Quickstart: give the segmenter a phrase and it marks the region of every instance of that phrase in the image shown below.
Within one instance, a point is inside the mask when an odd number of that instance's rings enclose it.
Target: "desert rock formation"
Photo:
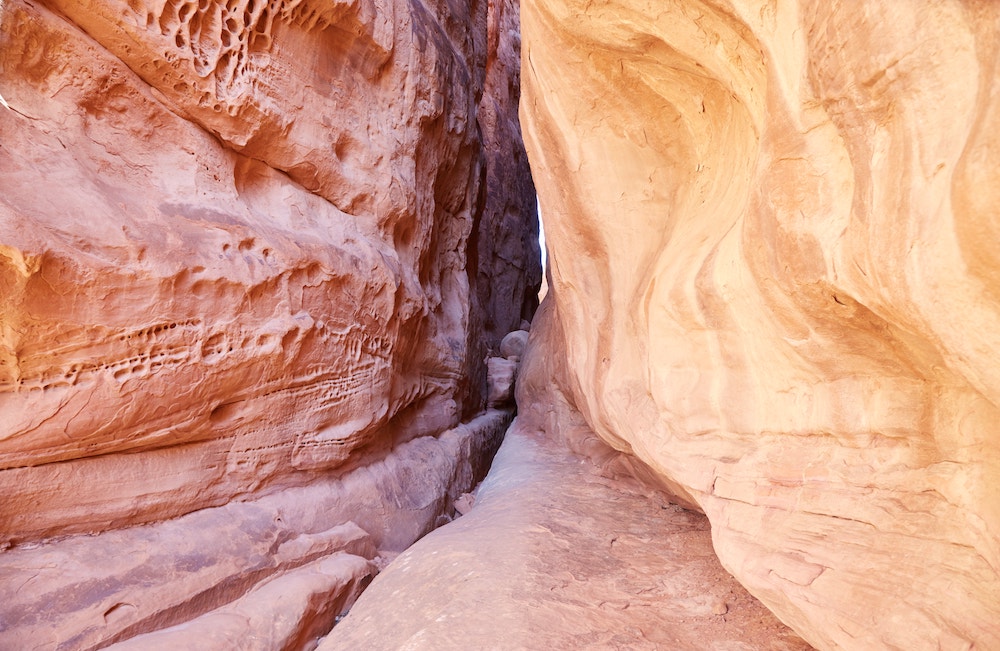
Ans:
[[[0,0],[0,648],[24,649],[345,648],[364,646],[545,648],[1000,649],[1000,364],[1000,269],[996,256],[1000,194],[1000,4],[984,0],[532,0],[519,12],[513,0],[42,0]],[[550,288],[527,341],[521,329],[534,312],[538,273],[530,158],[546,223]],[[491,477],[474,491],[513,416],[512,391],[520,411]],[[381,575],[340,627],[330,628],[379,571]],[[522,50],[524,153],[516,115]],[[457,513],[463,518],[402,551]]]
[[[1000,194],[1000,5],[979,1],[863,2],[688,2],[541,0],[524,4],[522,122],[542,210],[549,253],[551,316],[533,325],[541,352],[522,375],[555,380],[562,396],[542,409],[549,426],[613,472],[631,467],[708,514],[716,551],[728,571],[818,649],[1000,648],[1000,365],[1000,318],[997,216]],[[577,409],[587,427],[571,426]]]
[[[279,606],[295,626],[269,632],[275,647],[330,627],[338,604],[350,600],[379,564],[448,517],[455,499],[479,479],[512,414],[508,407],[487,411],[486,357],[532,313],[539,276],[533,191],[517,123],[517,39],[493,3],[323,2],[308,0],[50,0],[5,0],[0,5],[0,408],[0,590],[0,648],[94,648],[213,613],[219,622],[257,612],[257,625],[270,626],[277,615],[259,607],[279,579],[300,595]],[[504,227],[518,236],[494,237]]]

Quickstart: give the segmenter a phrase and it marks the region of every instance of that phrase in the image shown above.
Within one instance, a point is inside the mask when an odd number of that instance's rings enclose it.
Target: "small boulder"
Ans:
[[[513,357],[520,358],[527,344],[529,333],[524,330],[516,330],[507,334],[500,343],[500,353],[502,357],[509,359]]]
[[[514,395],[514,386],[518,365],[516,361],[499,357],[492,357],[487,360],[487,399],[489,406],[494,407],[506,405],[513,401]]]
[[[473,508],[475,501],[475,496],[470,493],[462,493],[454,502],[454,509],[461,515],[465,515]]]

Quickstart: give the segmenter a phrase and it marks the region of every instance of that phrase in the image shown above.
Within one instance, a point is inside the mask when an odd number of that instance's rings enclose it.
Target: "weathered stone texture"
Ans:
[[[3,537],[16,540],[169,516],[338,466],[356,449],[389,434],[398,439],[439,432],[482,406],[485,369],[469,382],[463,371],[524,318],[521,309],[489,315],[500,331],[492,344],[470,332],[467,250],[473,225],[511,219],[511,209],[489,214],[478,204],[486,155],[474,123],[486,66],[485,7],[470,4],[470,15],[446,17],[464,26],[451,41],[434,15],[405,5],[298,3],[118,3],[52,3],[83,29],[43,7],[8,1],[3,8],[2,94],[12,109],[2,111],[4,191],[0,204],[3,253],[2,431],[0,456],[7,511],[23,520],[4,528]],[[109,454],[127,451],[112,464],[121,483],[111,496],[103,484]],[[503,254],[519,274],[532,250],[508,248]],[[62,500],[93,507],[58,514]]]
[[[512,75],[511,35],[489,25],[487,3],[414,3],[397,0],[330,2],[307,0],[101,0],[3,1],[0,9],[0,379],[0,544],[30,566],[35,542],[73,534],[112,532],[240,503],[276,499],[309,488],[334,511],[302,518],[282,536],[315,533],[353,520],[373,537],[377,549],[399,550],[433,527],[484,470],[482,457],[496,444],[511,414],[497,411],[473,420],[486,407],[486,356],[530,314],[538,245],[521,237],[496,242],[482,235],[503,225],[522,231],[536,220],[526,160],[518,139],[506,138],[516,121],[516,96],[494,79]],[[101,567],[87,580],[107,579],[107,594],[83,594],[67,608],[111,608],[116,615],[106,631],[88,619],[89,645],[165,624],[158,615],[105,605],[136,578]],[[509,195],[485,199],[492,168],[512,170]],[[506,274],[505,296],[489,297],[479,272]],[[39,645],[70,644],[69,620],[54,609],[47,616],[68,624]],[[41,594],[25,587],[5,607],[31,610]],[[488,105],[498,126],[487,139],[480,105]],[[19,647],[31,635],[8,624],[3,633]]]

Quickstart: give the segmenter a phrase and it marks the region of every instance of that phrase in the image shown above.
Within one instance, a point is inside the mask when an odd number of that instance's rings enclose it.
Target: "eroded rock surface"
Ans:
[[[342,550],[320,546],[283,565],[273,558],[282,544],[353,522],[372,538],[364,562],[379,550],[399,551],[451,513],[453,500],[476,481],[510,418],[510,410],[475,416],[486,407],[486,357],[532,313],[538,246],[527,236],[535,219],[531,184],[516,124],[516,35],[487,3],[265,1],[5,0],[0,7],[0,406],[0,536],[2,648],[89,648],[174,624],[241,598],[253,585]],[[191,563],[156,541],[167,533],[211,548],[211,529],[182,518],[243,508],[258,504],[261,531]],[[51,565],[35,577],[18,573],[77,544],[72,534],[90,534],[109,561],[73,576]],[[223,566],[249,553],[258,565],[218,599],[194,599],[207,588],[191,573],[203,564]],[[306,591],[353,590],[360,574],[351,568],[342,581],[321,568],[294,584]],[[142,574],[142,555],[154,553],[164,569],[176,566],[181,583]],[[146,580],[174,586],[168,598],[151,599]],[[308,618],[318,616],[311,597],[288,607]],[[482,276],[504,275],[502,296],[483,285]],[[502,226],[522,235],[501,240],[487,236]],[[291,525],[280,512],[287,506],[299,514]],[[301,630],[284,630],[273,639],[295,639]],[[63,596],[50,608],[52,589]]]
[[[523,120],[549,246],[551,318],[533,330],[549,352],[528,363],[546,365],[562,391],[566,413],[579,409],[588,428],[567,434],[608,464],[631,464],[586,438],[591,429],[617,449],[644,461],[679,500],[702,508],[711,521],[714,545],[724,566],[784,621],[820,649],[996,648],[1000,637],[1000,450],[995,433],[1000,417],[1000,268],[996,261],[1000,166],[1000,6],[987,2],[685,2],[543,0],[524,4]]]
[[[322,477],[305,486],[277,491],[259,499],[199,510],[164,522],[111,531],[95,536],[73,536],[40,544],[17,547],[0,554],[2,641],[4,649],[89,649],[167,627],[191,623],[197,629],[243,610],[245,627],[233,626],[196,645],[171,630],[150,639],[166,647],[218,649],[239,647],[245,637],[258,636],[278,618],[289,619],[286,630],[273,632],[287,637],[313,639],[326,631],[309,628],[315,617],[329,625],[383,563],[446,519],[455,501],[487,472],[485,465],[510,422],[510,412],[493,411],[435,437],[420,437],[400,445],[390,454],[340,478]],[[265,587],[287,575],[295,575],[279,584],[290,590],[302,582],[305,594],[288,594],[284,601],[265,597],[278,589]],[[341,554],[352,558],[333,562],[335,572],[307,566]],[[330,588],[325,594],[313,587],[317,580]],[[322,605],[327,602],[339,604],[338,609]]]
[[[806,651],[812,648],[783,625],[724,570],[713,553],[708,521],[704,516],[669,503],[666,493],[649,494],[648,486],[603,478],[593,465],[572,454],[561,441],[518,419],[507,435],[469,513],[428,535],[402,554],[377,577],[348,614],[320,644],[319,651],[348,651],[357,649],[464,650],[561,650]]]

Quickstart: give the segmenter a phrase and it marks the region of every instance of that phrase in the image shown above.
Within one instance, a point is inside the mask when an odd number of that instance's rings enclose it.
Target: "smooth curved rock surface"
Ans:
[[[372,583],[347,615],[319,645],[319,651],[386,650],[539,651],[544,650],[807,651],[812,649],[772,615],[722,568],[713,552],[708,522],[704,516],[669,503],[666,493],[649,494],[648,488],[633,481],[609,480],[557,440],[518,418],[508,432],[487,478],[477,490],[474,507],[464,516],[426,536],[395,559]]]
[[[532,331],[544,341],[534,362],[545,381],[554,374],[569,412],[576,408],[604,441],[646,463],[662,484],[709,515],[716,552],[736,578],[806,639],[821,649],[1000,648],[1000,450],[995,431],[1000,418],[1000,285],[996,207],[1000,201],[1000,6],[987,2],[686,2],[541,0],[525,4],[522,122],[545,222],[553,316]],[[640,465],[605,450],[583,432],[563,428],[579,449],[590,448],[603,464]]]

